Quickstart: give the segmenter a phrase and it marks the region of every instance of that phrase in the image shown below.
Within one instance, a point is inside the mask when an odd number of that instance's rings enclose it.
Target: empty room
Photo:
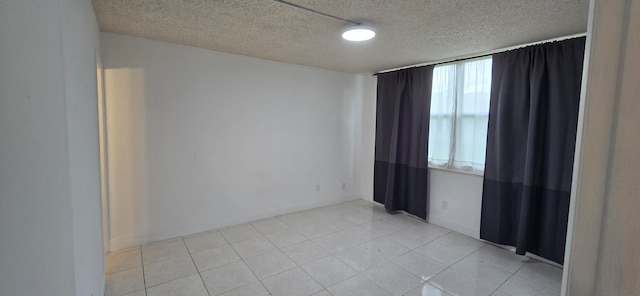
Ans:
[[[635,0],[436,1],[198,0],[0,0],[0,296],[145,296],[283,295],[300,296],[393,295],[419,296],[640,295],[640,156],[640,99],[640,34],[640,2]]]

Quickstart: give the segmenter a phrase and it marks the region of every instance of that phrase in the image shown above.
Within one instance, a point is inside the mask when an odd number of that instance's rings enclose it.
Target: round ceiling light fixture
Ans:
[[[342,33],[342,38],[349,41],[355,41],[357,42],[369,40],[375,37],[376,33],[371,27],[360,25],[356,25],[349,28]]]

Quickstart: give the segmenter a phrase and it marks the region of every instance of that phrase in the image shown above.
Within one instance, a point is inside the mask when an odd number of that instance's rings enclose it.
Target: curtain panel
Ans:
[[[428,159],[427,155],[429,134],[430,102],[433,66],[425,66],[380,74],[377,77],[377,102],[374,177],[374,200],[385,205],[388,211],[402,210],[426,220],[427,207]]]
[[[517,254],[532,253],[559,263],[563,264],[568,217],[572,172],[573,166],[585,41],[585,37],[531,46],[499,54],[493,56],[491,97],[489,117],[481,218],[481,238],[496,243],[515,246]]]

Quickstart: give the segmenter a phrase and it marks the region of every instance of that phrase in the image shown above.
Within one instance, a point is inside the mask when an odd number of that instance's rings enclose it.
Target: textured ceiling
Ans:
[[[303,11],[268,0],[92,0],[101,30],[110,32],[187,45],[242,55],[354,73],[367,73],[419,63],[484,52],[495,49],[574,34],[586,32],[589,0],[424,0],[420,1],[382,0],[375,1],[359,0],[291,0],[290,2],[339,17],[365,23],[376,28],[377,36],[373,40],[357,43],[342,40],[339,35],[349,24]]]

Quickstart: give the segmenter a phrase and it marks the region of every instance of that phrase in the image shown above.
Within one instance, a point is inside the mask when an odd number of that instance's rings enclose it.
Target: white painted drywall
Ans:
[[[128,246],[230,225],[297,210],[353,199],[359,196],[360,180],[357,170],[358,105],[362,101],[364,76],[269,61],[132,37],[102,33],[102,61],[105,69],[107,110],[110,194],[111,248],[115,250]]]
[[[76,295],[102,295],[104,291],[104,270],[100,184],[98,125],[98,108],[96,66],[96,54],[99,47],[99,31],[91,2],[86,0],[62,0],[62,11],[63,65],[65,83],[66,99],[67,131],[71,204],[73,211],[74,259]]]
[[[59,25],[60,8],[58,1],[1,1],[0,7],[0,89],[0,238],[0,295],[72,295],[74,291],[74,271],[72,213],[70,198],[64,95],[64,78],[61,70],[63,66]]]
[[[482,189],[482,176],[478,175],[438,169],[429,169],[429,201],[427,215],[427,221],[476,238],[479,238]],[[366,76],[364,85],[362,109],[361,143],[360,156],[361,195],[363,199],[373,201],[373,184],[375,136],[376,92],[376,77]],[[446,210],[442,206],[443,201],[447,202]]]
[[[85,103],[95,99],[95,80],[91,83],[90,75],[95,75],[94,49],[98,46],[97,29],[91,3],[87,1],[0,1],[0,101],[0,238],[0,295],[102,295],[104,287],[101,247],[100,228],[94,234],[96,218],[99,226],[100,212],[87,199],[96,188],[90,175],[98,172],[86,163],[92,161],[93,147],[90,143],[97,135],[84,124],[96,123],[97,114],[86,114],[93,109]]]
[[[637,133],[640,122],[640,85],[637,80],[640,75],[640,36],[636,33],[640,24],[640,2],[632,0],[617,1],[592,1],[589,28],[588,59],[586,63],[586,82],[583,89],[583,101],[576,157],[578,161],[575,167],[572,207],[564,277],[565,281],[563,291],[565,295],[639,295],[640,291],[640,222],[640,153],[640,138]]]
[[[479,238],[483,180],[483,176],[473,174],[437,169],[429,169],[429,197],[428,222],[445,227],[472,237]]]
[[[358,150],[360,159],[359,163],[360,177],[360,188],[361,198],[366,200],[373,201],[373,177],[375,153],[375,140],[376,118],[376,96],[377,80],[375,76],[365,75],[363,87],[362,110],[360,113],[361,122],[360,131],[360,138],[361,144]]]

